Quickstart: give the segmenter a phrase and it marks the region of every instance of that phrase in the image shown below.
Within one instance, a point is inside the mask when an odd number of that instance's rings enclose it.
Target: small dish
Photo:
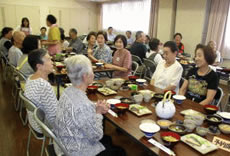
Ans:
[[[169,120],[158,120],[157,123],[162,129],[166,129],[173,123]]]
[[[122,103],[119,103],[115,104],[115,106],[116,109],[115,110],[118,115],[120,114],[124,114],[128,109],[129,108],[129,104]]]
[[[88,93],[91,94],[95,93],[97,91],[98,87],[99,86],[88,86],[87,89]]]
[[[172,124],[167,128],[171,131],[179,134],[185,134],[186,132],[186,127],[184,125],[176,124]]]
[[[102,67],[103,63],[99,62],[98,62],[94,64],[98,67]]]
[[[222,123],[223,119],[219,116],[215,115],[207,115],[206,120],[207,121],[209,125],[218,125],[218,124]]]
[[[228,124],[221,124],[218,126],[221,132],[225,134],[230,134],[230,125]]]
[[[170,147],[174,146],[174,145],[180,141],[180,135],[176,134],[178,133],[170,132],[163,132],[159,135],[161,135],[161,139],[163,140],[165,146]]]
[[[214,114],[220,109],[216,106],[212,105],[206,105],[205,104],[204,109],[207,113],[208,114]]]
[[[201,136],[206,136],[208,132],[208,129],[203,127],[197,127],[196,130],[197,134]]]
[[[136,79],[137,84],[140,85],[145,85],[143,84],[147,81],[144,79]]]
[[[136,81],[136,79],[140,78],[137,76],[130,76],[128,77],[130,81]]]
[[[182,102],[187,98],[185,96],[181,95],[174,95],[173,98],[177,104],[182,104]]]
[[[132,99],[128,98],[122,98],[120,99],[122,103],[131,104],[135,103],[134,102]]]

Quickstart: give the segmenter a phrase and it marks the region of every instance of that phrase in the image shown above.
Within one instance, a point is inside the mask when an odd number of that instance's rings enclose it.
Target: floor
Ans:
[[[26,146],[28,134],[28,127],[22,125],[18,112],[15,111],[13,104],[14,100],[11,93],[12,85],[10,80],[4,81],[3,80],[2,68],[0,68],[0,133],[0,139],[1,137],[0,145],[0,156],[26,156]],[[124,147],[126,151],[128,156],[148,156],[148,153],[138,144],[118,130],[112,125],[110,123],[106,122],[105,134],[112,136],[114,144]],[[39,156],[41,147],[41,141],[35,140],[37,139],[32,138],[31,143],[30,155],[35,156]],[[228,93],[228,89],[226,85],[221,85],[224,91],[225,95],[222,102],[224,105],[226,102]]]

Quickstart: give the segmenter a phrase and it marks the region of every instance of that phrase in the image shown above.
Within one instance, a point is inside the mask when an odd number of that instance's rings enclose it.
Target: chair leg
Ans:
[[[19,115],[23,125],[24,127],[26,125],[28,120],[27,113],[26,114],[25,118],[24,120],[22,114],[23,104],[21,102],[23,101],[20,100],[20,106]]]
[[[27,151],[27,156],[29,156],[30,142],[31,138],[31,134],[32,132],[30,128],[29,133],[27,144],[27,148],[26,153]]]
[[[41,156],[43,156],[44,150],[45,145],[46,137],[44,137],[41,150]]]

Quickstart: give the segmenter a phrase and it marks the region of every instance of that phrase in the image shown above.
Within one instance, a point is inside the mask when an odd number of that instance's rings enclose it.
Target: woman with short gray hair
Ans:
[[[102,122],[103,116],[101,115],[107,113],[110,107],[105,101],[98,101],[96,104],[89,100],[86,94],[86,90],[89,84],[93,82],[94,76],[91,63],[87,57],[83,55],[77,55],[64,60],[67,68],[67,73],[73,86],[71,86],[65,89],[60,98],[60,104],[57,109],[57,114],[55,124],[56,126],[54,131],[57,136],[66,149],[69,155],[93,156],[105,151],[105,146],[100,141],[103,137],[103,127]],[[55,144],[55,150],[57,154],[60,154],[58,147]]]

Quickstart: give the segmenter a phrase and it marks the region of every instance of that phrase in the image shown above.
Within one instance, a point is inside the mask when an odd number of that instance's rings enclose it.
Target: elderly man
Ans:
[[[136,40],[131,47],[131,49],[130,50],[132,55],[136,55],[136,56],[140,57],[140,58],[143,62],[143,58],[146,58],[146,54],[147,50],[146,46],[144,45],[145,39],[145,33],[144,35],[143,31],[137,31],[136,34]],[[139,64],[141,63],[139,62],[138,62]]]
[[[25,34],[23,32],[19,31],[15,31],[13,35],[13,39],[14,43],[13,41],[14,44],[9,50],[8,58],[10,63],[15,66],[17,66],[18,62],[20,58],[23,54],[21,50],[22,48],[22,44],[25,37]]]
[[[106,114],[109,109],[109,105],[104,101],[99,101],[94,103],[87,98],[86,92],[88,85],[93,82],[94,76],[91,63],[87,57],[83,55],[77,55],[72,57],[65,60],[66,68],[67,66],[68,76],[72,84],[73,85],[65,89],[61,96],[57,110],[57,114],[55,124],[55,128],[54,130],[61,143],[63,144],[67,151],[70,156],[74,156],[79,155],[84,156],[107,155],[114,155],[118,156],[122,154],[119,153],[124,151],[118,147],[114,147],[110,144],[106,144],[103,140],[103,128],[102,121],[103,117],[102,114]],[[57,155],[59,155],[59,149],[55,144],[55,150]]]
[[[82,54],[84,46],[84,45],[81,40],[77,37],[77,30],[73,28],[71,30],[70,28],[69,35],[71,39],[69,43],[69,47],[65,50],[68,52],[75,52],[77,54]]]

